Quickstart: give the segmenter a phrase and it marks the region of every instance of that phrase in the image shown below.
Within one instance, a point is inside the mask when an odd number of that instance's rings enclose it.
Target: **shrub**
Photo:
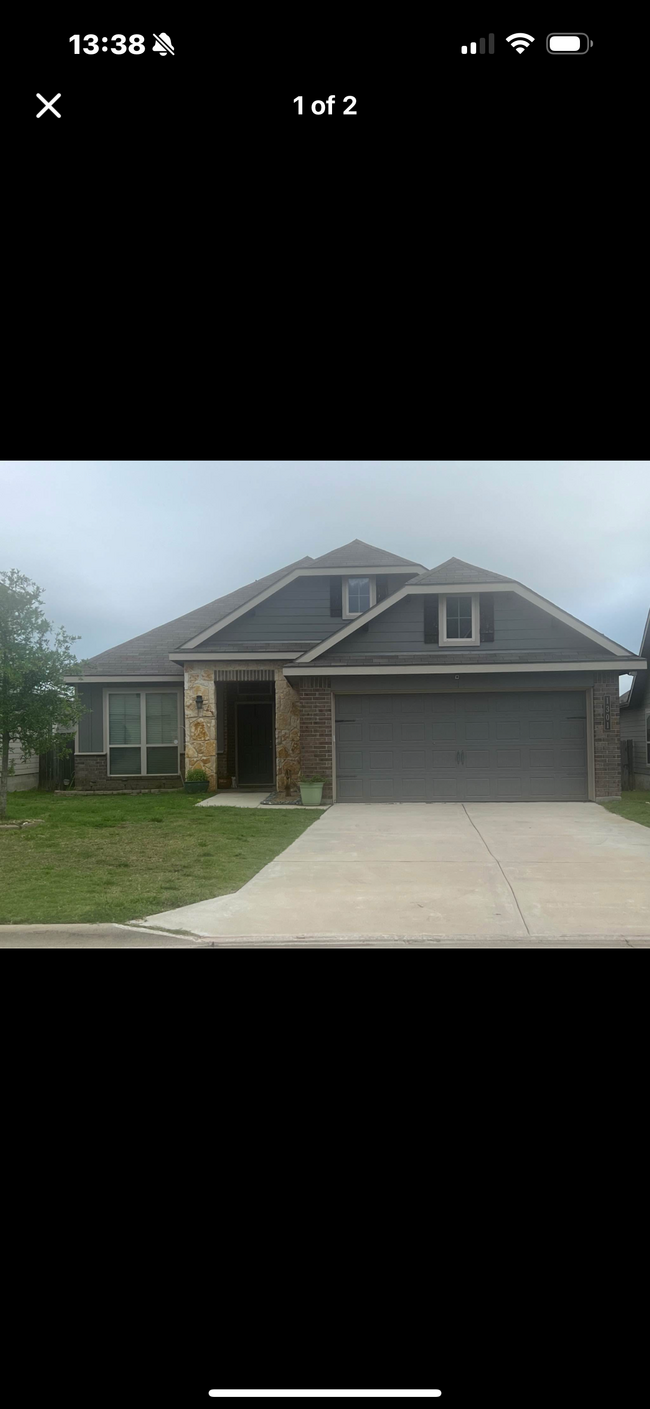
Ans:
[[[185,781],[190,782],[204,782],[208,787],[209,781],[208,776],[204,769],[198,767],[187,770],[185,777]]]

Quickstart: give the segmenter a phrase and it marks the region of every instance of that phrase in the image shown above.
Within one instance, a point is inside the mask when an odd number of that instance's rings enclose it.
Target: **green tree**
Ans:
[[[71,649],[72,643],[79,638],[68,634],[63,627],[56,630],[45,618],[41,602],[42,589],[16,569],[0,572],[0,819],[6,816],[10,743],[17,740],[25,757],[29,752],[41,752],[54,746],[65,750],[65,735],[52,733],[57,725],[72,733],[85,708],[75,695],[74,687],[66,683],[65,677],[82,673],[84,663],[77,661]]]

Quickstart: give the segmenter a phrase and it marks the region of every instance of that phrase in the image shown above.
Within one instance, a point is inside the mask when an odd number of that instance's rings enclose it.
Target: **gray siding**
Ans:
[[[650,765],[647,761],[646,716],[650,706],[646,705],[633,709],[625,708],[620,711],[620,736],[622,740],[630,739],[634,740],[634,760],[635,770],[641,773],[650,774]]]
[[[574,650],[585,658],[613,658],[608,650],[515,593],[498,592],[493,594],[495,637],[494,642],[482,644],[482,651]],[[467,650],[469,657],[477,647],[447,646],[424,643],[424,616],[423,599],[420,595],[407,597],[381,614],[368,624],[368,630],[354,632],[331,648],[333,653],[370,654],[402,653],[415,650],[425,650],[429,653]]]
[[[321,641],[345,624],[345,619],[330,616],[330,576],[299,578],[268,598],[250,613],[241,616],[211,638],[202,643],[202,649],[215,648],[230,640],[237,643],[256,642]],[[397,591],[412,574],[405,575],[391,574],[389,580],[392,590]]]
[[[99,685],[83,685],[78,687],[78,693],[86,706],[87,712],[81,719],[79,723],[78,751],[83,753],[102,752],[104,748],[103,739],[103,687]]]
[[[368,623],[368,627],[357,630],[332,647],[332,653],[338,656],[345,655],[402,653],[424,650],[423,599],[417,596],[407,596]],[[436,646],[426,647],[427,651],[436,651]],[[341,625],[347,625],[344,620]]]
[[[39,757],[37,753],[28,754],[27,759],[23,758],[22,748],[18,741],[11,741],[9,748],[9,762],[15,770],[8,780],[8,791],[27,790],[38,787],[39,777]]]

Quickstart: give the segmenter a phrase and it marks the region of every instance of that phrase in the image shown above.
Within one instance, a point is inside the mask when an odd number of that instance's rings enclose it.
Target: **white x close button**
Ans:
[[[61,93],[57,93],[52,100],[48,101],[44,99],[43,95],[37,92],[36,96],[45,106],[36,115],[37,119],[41,117],[45,111],[49,109],[58,119],[62,116],[52,105],[61,97]]]

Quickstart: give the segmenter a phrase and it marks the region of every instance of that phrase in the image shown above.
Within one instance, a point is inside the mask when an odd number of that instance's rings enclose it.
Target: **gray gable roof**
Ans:
[[[339,548],[310,561],[310,567],[385,567],[392,566],[421,567],[422,565],[356,539]]]
[[[311,557],[306,557],[206,605],[91,658],[84,667],[84,678],[94,675],[163,675],[183,677],[183,666],[169,660],[169,653],[180,650],[185,642],[220,620],[296,568],[313,564]]]
[[[454,557],[424,573],[417,578],[418,585],[439,583],[444,584],[504,582],[513,582],[513,579],[467,563]]]

